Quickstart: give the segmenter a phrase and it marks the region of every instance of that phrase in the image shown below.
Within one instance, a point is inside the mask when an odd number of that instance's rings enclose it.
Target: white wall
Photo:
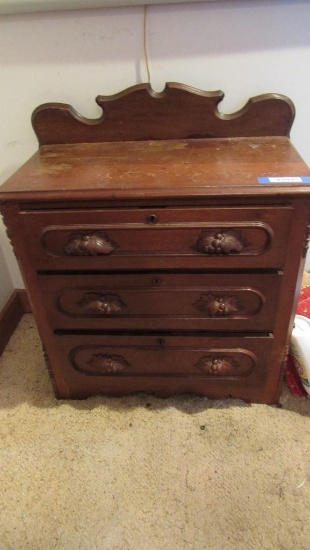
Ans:
[[[147,28],[152,87],[161,91],[166,81],[178,81],[206,90],[222,89],[226,95],[221,108],[222,112],[230,112],[240,108],[249,97],[268,92],[277,92],[289,95],[296,105],[297,117],[293,127],[292,140],[306,161],[310,164],[310,133],[308,128],[310,120],[310,2],[306,0],[237,0],[189,4],[156,5],[148,7]],[[37,149],[37,143],[30,124],[30,117],[34,108],[41,103],[55,101],[70,103],[85,116],[98,116],[100,112],[93,99],[99,94],[112,94],[147,79],[143,53],[143,7],[121,8],[0,16],[0,112],[1,120],[0,147],[0,182],[4,180]],[[0,238],[15,288],[22,285],[18,269],[3,229],[0,226]]]

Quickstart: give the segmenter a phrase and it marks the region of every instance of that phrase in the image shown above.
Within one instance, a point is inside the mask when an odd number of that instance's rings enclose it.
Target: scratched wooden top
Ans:
[[[289,98],[278,94],[266,94],[250,99],[240,111],[225,115],[218,108],[224,96],[223,91],[207,92],[177,83],[168,83],[162,93],[155,93],[148,84],[137,85],[112,96],[98,96],[97,101],[103,112],[99,119],[89,120],[77,113],[71,105],[51,102],[40,106],[33,113],[32,122],[41,148],[17,173],[4,184],[0,192],[0,201],[62,200],[77,200],[152,199],[165,198],[227,196],[234,195],[307,194],[309,186],[301,185],[262,185],[257,181],[259,176],[306,176],[310,172],[290,143],[288,137],[295,113],[294,106]]]
[[[148,198],[200,197],[240,195],[248,196],[253,195],[306,194],[310,193],[310,185],[296,184],[259,184],[258,177],[264,176],[287,177],[310,176],[309,169],[286,137],[268,137],[264,138],[239,138],[156,141],[116,142],[44,146],[2,186],[0,193],[0,201],[59,200],[69,199],[74,200],[126,198]]]

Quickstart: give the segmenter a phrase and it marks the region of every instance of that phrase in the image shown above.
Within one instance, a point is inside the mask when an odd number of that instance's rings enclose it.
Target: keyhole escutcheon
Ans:
[[[158,218],[155,214],[151,214],[149,215],[148,215],[146,220],[148,224],[153,225],[157,223],[158,222]]]

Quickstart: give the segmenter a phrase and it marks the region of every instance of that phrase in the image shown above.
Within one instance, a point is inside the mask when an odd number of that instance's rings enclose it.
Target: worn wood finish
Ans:
[[[105,143],[44,146],[2,186],[3,200],[8,199],[28,202],[41,201],[50,205],[54,199],[59,206],[59,197],[61,193],[63,209],[65,201],[80,201],[83,207],[87,200],[92,200],[92,207],[96,207],[98,200],[111,201],[116,207],[116,199],[126,203],[148,198],[153,204],[159,201],[177,199],[179,205],[181,199],[188,201],[208,198],[216,200],[219,196],[229,198],[230,202],[236,197],[254,197],[257,205],[262,196],[273,197],[278,193],[290,196],[298,194],[307,195],[307,187],[276,184],[261,186],[258,181],[258,176],[310,176],[310,171],[294,148],[286,137],[256,137],[249,139],[209,139]]]
[[[142,85],[113,97],[98,99],[106,112],[103,118],[90,123],[67,106],[50,105],[37,108],[33,120],[42,147],[3,187],[0,194],[1,211],[23,275],[44,348],[49,372],[56,396],[63,398],[82,398],[99,393],[123,395],[136,391],[146,391],[165,396],[188,391],[218,399],[230,396],[257,403],[277,403],[309,235],[309,185],[282,183],[260,185],[258,176],[294,177],[310,175],[310,171],[287,138],[294,114],[291,101],[279,96],[269,95],[254,99],[240,112],[226,117],[216,111],[222,94],[201,92],[172,84],[159,97]]]
[[[181,139],[239,137],[275,135],[288,135],[294,118],[294,106],[289,99],[278,94],[267,94],[253,98],[238,112],[227,115],[218,112],[218,105],[224,96],[223,92],[203,92],[187,86],[169,82],[163,92],[155,93],[148,84],[137,85],[113,96],[98,96],[96,102],[103,110],[103,114],[97,119],[87,119],[75,111],[70,105],[53,103],[42,105],[35,110],[32,120],[40,145],[67,143],[96,143],[106,141],[114,142],[121,141],[172,140]]]

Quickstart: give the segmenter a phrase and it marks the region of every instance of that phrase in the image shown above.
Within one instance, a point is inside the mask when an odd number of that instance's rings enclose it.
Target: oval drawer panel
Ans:
[[[63,336],[59,338],[68,340],[72,347],[66,350],[70,365],[79,372],[87,376],[139,376],[144,375],[213,377],[218,378],[249,376],[257,367],[261,356],[265,356],[264,344],[268,350],[273,338],[263,337],[236,338],[236,339],[221,337],[171,336],[163,334],[150,336],[141,335],[125,336],[112,335],[69,337]]]
[[[105,334],[73,335],[61,334],[56,335],[58,360],[73,397],[102,393],[119,395],[137,391],[150,391],[164,395],[183,392],[193,392],[203,395],[224,397],[230,395],[248,397],[261,394],[266,381],[273,344],[273,336],[193,336],[186,333],[178,336],[161,333],[151,335],[139,334]]]
[[[202,330],[272,330],[282,276],[277,274],[183,274],[153,273],[145,274],[137,274],[67,275],[40,275],[38,278],[49,319],[55,329],[86,328],[96,329],[105,328],[176,329],[180,328]]]
[[[129,376],[134,376],[143,374],[156,375],[164,376],[168,375],[181,376],[236,377],[249,375],[256,367],[258,359],[254,353],[246,349],[239,349],[213,348],[203,351],[196,351],[182,347],[173,346],[164,337],[159,337],[146,349],[142,346],[132,346],[112,348],[104,346],[79,346],[71,351],[69,359],[71,364],[77,371],[89,376],[108,376],[112,375]],[[160,355],[158,349],[164,350]]]
[[[19,219],[32,256],[38,269],[128,269],[172,267],[207,268],[256,267],[258,255],[261,267],[282,267],[285,256],[285,245],[289,232],[292,209],[288,207],[234,208],[215,208],[187,208],[108,210],[53,212],[25,212],[20,215]]]

